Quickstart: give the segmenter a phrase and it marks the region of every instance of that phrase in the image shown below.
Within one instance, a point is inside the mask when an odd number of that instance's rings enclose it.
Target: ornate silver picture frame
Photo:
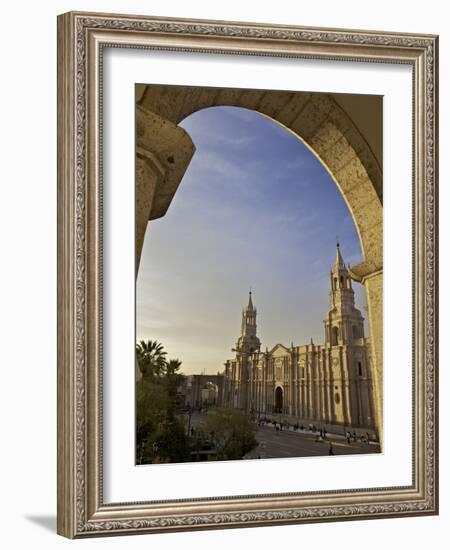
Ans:
[[[438,514],[438,366],[437,189],[438,37],[430,35],[266,25],[262,24],[71,12],[58,17],[58,533],[69,538],[158,532],[425,515]],[[406,65],[412,68],[412,173],[411,194],[404,199],[412,202],[412,290],[412,341],[409,353],[412,358],[412,415],[410,423],[412,433],[411,484],[398,486],[349,488],[298,492],[292,491],[276,493],[265,491],[262,482],[260,494],[155,500],[150,491],[145,501],[107,502],[104,497],[103,386],[103,278],[104,274],[103,251],[103,58],[106,48],[177,52],[192,52],[203,56],[233,54],[260,57]],[[381,247],[350,271],[353,279],[365,285],[381,327],[382,309],[381,303],[383,260]],[[383,208],[379,190],[381,174],[370,158],[362,161],[367,192],[375,194],[378,207]],[[376,382],[382,402],[382,368]],[[308,145],[321,148],[318,139]],[[378,352],[381,367],[383,351]]]

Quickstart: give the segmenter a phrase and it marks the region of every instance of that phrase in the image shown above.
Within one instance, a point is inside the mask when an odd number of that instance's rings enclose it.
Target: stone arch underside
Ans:
[[[302,138],[330,171],[350,209],[360,236],[363,254],[370,270],[382,268],[382,177],[379,165],[369,146],[351,120],[330,95],[296,92],[230,89],[198,88],[171,86],[142,86],[138,88],[138,104],[142,109],[142,113],[149,112],[176,126],[185,118],[196,111],[212,106],[234,106],[250,109],[264,114],[283,125]]]
[[[178,124],[189,115],[204,108],[219,106],[232,106],[245,108],[264,114],[298,135],[311,149],[327,168],[341,192],[353,217],[360,239],[364,261],[351,269],[352,277],[365,285],[370,323],[375,395],[377,406],[377,423],[381,440],[382,376],[382,302],[383,236],[382,177],[381,168],[369,146],[351,119],[330,95],[301,92],[203,88],[176,86],[138,85],[136,91],[137,108],[136,119],[136,271],[139,264],[140,253],[148,221],[164,215],[195,151],[195,147],[188,135]]]

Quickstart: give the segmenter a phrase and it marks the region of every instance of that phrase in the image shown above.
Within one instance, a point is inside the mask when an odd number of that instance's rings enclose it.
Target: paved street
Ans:
[[[302,431],[286,430],[278,431],[271,425],[258,427],[256,438],[258,442],[258,447],[243,457],[247,459],[254,458],[280,458],[310,456],[329,456],[330,442],[332,446],[334,455],[379,453],[380,449],[379,444],[371,443],[369,446],[367,443],[355,442],[348,443],[344,437],[333,434],[327,434],[327,439],[322,441],[317,441],[317,435],[306,430]],[[205,415],[196,412],[191,415],[191,419],[189,425],[187,414],[185,419],[186,425],[195,429],[204,422]]]
[[[316,435],[308,432],[291,431],[291,430],[276,431],[272,426],[262,426],[258,428],[256,439],[260,445],[244,458],[280,458],[306,456],[323,456],[329,454],[330,442],[332,445],[334,455],[372,453],[376,453],[380,451],[379,445],[356,442],[347,443],[346,439],[342,437],[331,435],[327,435],[327,439],[323,441],[316,441]]]

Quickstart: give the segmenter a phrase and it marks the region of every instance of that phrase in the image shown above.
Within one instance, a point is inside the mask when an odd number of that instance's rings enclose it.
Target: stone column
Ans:
[[[136,273],[137,275],[146,230],[148,221],[159,218],[165,215],[195,151],[195,147],[191,139],[184,129],[165,119],[137,105],[136,110],[136,190],[135,197],[136,211],[135,215],[136,235]]]
[[[383,271],[382,266],[377,265],[372,262],[364,262],[353,267],[349,271],[353,279],[361,283],[365,286],[368,309],[370,332],[370,339],[372,366],[371,370],[372,386],[373,391],[374,417],[375,430],[378,434],[381,447],[383,443]]]
[[[349,367],[348,350],[346,347],[345,351],[341,346],[339,360],[340,358],[341,382],[341,391],[342,413],[345,425],[349,425],[352,421],[350,405],[350,392]]]
[[[307,403],[306,392],[305,383],[305,379],[303,379],[301,383],[301,418],[304,419],[306,418],[308,414]]]
[[[383,271],[365,278],[364,283],[367,298],[369,319],[371,330],[370,338],[373,368],[372,377],[373,375],[374,411],[375,423],[377,428],[380,441],[382,444],[383,436],[383,333],[383,306],[382,302],[383,292]]]
[[[363,403],[365,403],[364,409],[365,421],[369,428],[373,428],[373,421],[370,391],[369,383],[367,378],[365,378],[362,384],[362,390],[364,396]]]
[[[330,357],[330,352],[329,348],[324,348],[324,368],[326,375],[325,383],[324,388],[324,392],[326,408],[326,414],[325,421],[329,424],[332,420],[332,416],[330,398],[330,385],[332,382],[332,369]]]
[[[143,244],[148,221],[150,218],[150,214],[152,207],[155,190],[164,177],[164,173],[163,169],[155,157],[145,150],[137,150],[136,155],[136,185],[135,218],[135,266],[137,274]]]
[[[308,348],[307,350],[305,360],[305,368],[307,384],[306,393],[306,402],[307,418],[311,418],[313,415],[313,403],[312,399],[313,385],[313,368],[311,364],[310,353]]]
[[[362,389],[364,382],[359,379],[352,385],[354,385],[357,402],[357,408],[356,406],[357,413],[358,423],[361,427],[366,425],[365,416],[366,418],[365,411],[363,404],[362,393]]]

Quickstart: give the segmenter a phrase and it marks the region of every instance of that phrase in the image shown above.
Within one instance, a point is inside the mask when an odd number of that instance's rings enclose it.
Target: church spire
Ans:
[[[251,311],[255,309],[254,308],[252,300],[252,292],[250,289],[249,294],[249,296],[247,308],[246,307],[247,311]]]
[[[334,271],[336,272],[345,267],[344,261],[341,254],[339,241],[336,244],[336,255],[335,262],[333,270]]]
[[[336,242],[336,251],[335,262],[332,268],[330,273],[331,281],[331,291],[340,291],[352,288],[350,275],[343,259],[340,248],[339,242]]]
[[[241,335],[237,344],[237,349],[250,352],[259,351],[260,347],[260,342],[257,336],[257,325],[256,323],[257,311],[253,304],[251,289],[249,293],[247,305],[242,309],[242,316]]]
[[[349,271],[344,262],[341,252],[339,243],[337,241],[335,261],[330,273],[330,308],[325,321],[325,334],[326,342],[333,346],[341,345],[350,343],[364,337],[364,333],[363,318],[360,311],[355,306],[355,300],[351,277]]]

